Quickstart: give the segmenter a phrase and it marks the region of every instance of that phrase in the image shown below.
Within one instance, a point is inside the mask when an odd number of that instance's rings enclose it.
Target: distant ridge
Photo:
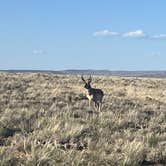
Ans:
[[[111,71],[107,70],[93,70],[89,69],[85,70],[78,70],[72,69],[74,70],[66,70],[62,71],[63,73],[68,74],[78,74],[91,75],[89,74],[94,75],[111,75]]]
[[[8,70],[0,70],[0,72],[4,72],[15,73],[50,73],[61,74],[65,74],[61,71],[57,71],[49,70],[14,70],[16,69],[12,70],[14,69],[10,69]]]
[[[64,70],[63,73],[68,74],[81,74],[90,75],[88,74],[97,75],[107,75],[118,76],[133,77],[149,77],[162,78],[166,77],[166,71],[162,70],[164,71],[118,71],[102,70]]]
[[[102,70],[90,70],[92,69],[82,70],[73,69],[69,70],[63,70],[59,71],[49,70],[0,70],[2,72],[19,73],[45,73],[62,74],[70,74],[75,75],[77,74],[82,75],[80,74],[89,75],[108,75],[116,76],[133,77],[149,77],[162,78],[166,78],[166,70],[160,71],[118,71]]]

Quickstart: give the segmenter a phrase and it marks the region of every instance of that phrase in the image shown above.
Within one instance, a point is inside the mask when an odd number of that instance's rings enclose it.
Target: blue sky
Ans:
[[[165,9],[166,5],[166,0],[141,0],[137,1],[131,0],[78,0],[30,0],[26,1],[18,0],[0,0],[0,69],[28,69],[51,70],[76,69],[98,69],[121,70],[166,70],[166,13]]]

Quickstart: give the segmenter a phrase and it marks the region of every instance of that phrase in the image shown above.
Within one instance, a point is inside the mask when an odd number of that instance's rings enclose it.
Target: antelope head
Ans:
[[[89,89],[91,88],[91,85],[90,84],[92,80],[92,79],[91,75],[87,80],[87,82],[84,78],[83,75],[81,76],[82,80],[85,84],[84,88]]]

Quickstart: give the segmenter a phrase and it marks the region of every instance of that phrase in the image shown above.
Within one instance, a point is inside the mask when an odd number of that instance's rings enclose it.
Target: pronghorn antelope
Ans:
[[[104,94],[102,90],[100,89],[96,89],[91,87],[92,76],[91,78],[91,75],[87,81],[86,82],[83,76],[81,76],[82,79],[85,84],[84,88],[86,88],[87,92],[86,98],[87,97],[89,101],[89,107],[91,103],[92,100],[95,104],[95,108],[100,111],[102,105],[102,101]]]

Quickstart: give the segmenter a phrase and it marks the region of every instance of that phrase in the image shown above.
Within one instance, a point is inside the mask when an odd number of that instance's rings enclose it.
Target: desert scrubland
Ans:
[[[85,94],[84,84],[79,75],[59,75],[48,73],[16,73],[0,72],[0,163],[2,166],[9,165],[37,165],[41,166],[50,165],[82,166],[109,165],[121,166],[158,165],[166,165],[166,79],[162,78],[151,78],[104,76],[93,76],[92,87],[101,88],[104,92],[103,108],[101,112],[96,111],[93,106],[89,107]]]

